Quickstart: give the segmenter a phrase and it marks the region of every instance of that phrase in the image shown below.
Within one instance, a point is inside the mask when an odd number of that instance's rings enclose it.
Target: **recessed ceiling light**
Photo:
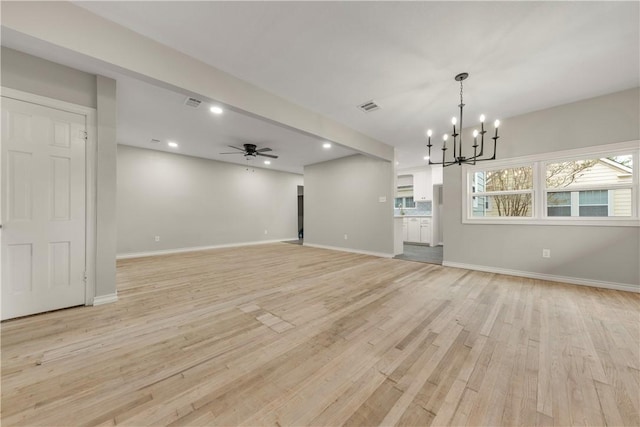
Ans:
[[[211,112],[215,114],[222,114],[223,110],[221,107],[217,106],[212,106],[210,109]]]
[[[423,159],[425,160],[429,160],[429,156],[424,156]]]
[[[265,160],[264,163],[266,165],[270,165],[271,163],[271,161],[267,160]]]
[[[326,142],[323,144],[323,148],[327,149],[331,148],[332,145],[330,144],[332,143]]]
[[[178,146],[179,145],[175,142],[169,141],[168,144],[169,147],[173,148],[177,148]]]

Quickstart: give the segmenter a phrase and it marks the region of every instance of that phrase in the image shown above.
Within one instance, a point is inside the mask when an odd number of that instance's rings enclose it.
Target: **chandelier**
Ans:
[[[431,152],[431,142],[432,130],[427,130],[428,143],[427,145],[428,149],[429,165],[443,165],[444,167],[456,164],[460,165],[465,164],[474,164],[478,161],[494,160],[496,157],[496,150],[498,135],[499,120],[495,120],[494,124],[495,128],[495,135],[490,139],[493,139],[493,154],[489,157],[482,157],[484,154],[484,136],[487,132],[484,128],[485,117],[484,114],[480,116],[480,131],[473,129],[473,144],[471,147],[473,150],[473,156],[464,156],[462,149],[463,147],[462,134],[457,133],[456,126],[458,121],[455,116],[452,118],[453,132],[451,135],[453,139],[453,148],[452,155],[447,156],[447,146],[448,134],[443,134],[442,157],[442,162],[436,162],[432,161]],[[463,109],[465,105],[463,102],[463,81],[470,75],[467,73],[461,73],[455,76],[455,80],[460,82],[460,94],[459,115],[460,131],[462,131],[463,125]],[[480,136],[480,144],[478,144],[478,136]]]

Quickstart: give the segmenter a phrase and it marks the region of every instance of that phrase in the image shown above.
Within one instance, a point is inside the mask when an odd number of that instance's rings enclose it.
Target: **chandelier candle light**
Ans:
[[[491,157],[482,158],[484,151],[484,136],[487,131],[484,128],[485,115],[480,116],[481,131],[473,130],[473,136],[474,140],[472,157],[464,157],[462,151],[462,135],[457,133],[456,126],[458,121],[455,116],[452,118],[453,132],[451,135],[453,139],[453,150],[451,158],[448,161],[446,156],[447,148],[448,133],[443,135],[442,158],[442,162],[433,162],[431,159],[431,142],[432,130],[427,130],[429,164],[448,166],[456,164],[460,165],[465,164],[474,164],[478,161],[494,160],[496,157],[496,151],[497,141],[499,138],[498,134],[499,120],[495,120],[494,124],[495,128],[495,134],[493,138],[493,153]],[[455,76],[455,80],[460,82],[460,94],[459,115],[460,131],[463,127],[463,109],[465,105],[463,102],[463,81],[470,75],[467,73],[461,73]],[[478,135],[480,135],[480,145],[478,145]]]

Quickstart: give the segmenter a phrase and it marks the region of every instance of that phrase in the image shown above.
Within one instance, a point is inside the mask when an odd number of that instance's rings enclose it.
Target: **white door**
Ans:
[[[56,309],[85,304],[85,192],[86,188],[85,155],[86,116],[2,97],[2,243],[1,247],[2,269],[2,319],[6,319]]]

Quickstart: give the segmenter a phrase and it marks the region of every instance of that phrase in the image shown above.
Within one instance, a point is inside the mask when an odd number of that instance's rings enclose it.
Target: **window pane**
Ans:
[[[395,199],[395,208],[402,208],[403,206],[402,202],[403,204],[402,198],[398,197],[396,198]]]
[[[532,217],[532,194],[512,194],[510,195],[473,197],[473,206],[479,206],[472,209],[472,215],[475,217]]]
[[[405,199],[405,207],[408,208],[415,208],[415,203],[413,197],[408,197],[406,198]]]
[[[579,191],[579,205],[608,205],[608,190],[594,190],[592,191]]]
[[[547,194],[547,206],[571,206],[571,192],[554,192]]]
[[[529,166],[489,171],[475,172],[473,179],[473,192],[479,192],[505,191],[516,190],[528,190],[533,188],[533,169]]]
[[[631,183],[633,170],[632,155],[625,155],[595,159],[583,159],[564,162],[550,163],[546,164],[546,188],[569,188],[572,186],[593,184],[601,186],[609,184]]]
[[[579,192],[579,216],[584,217],[584,216],[593,217],[608,217],[608,190],[594,190],[592,191],[583,191]]]
[[[571,206],[559,206],[557,207],[553,206],[549,206],[547,209],[547,215],[551,217],[566,216],[571,216]]]
[[[580,206],[579,211],[579,216],[584,217],[608,217],[608,206]]]
[[[547,216],[551,216],[555,217],[562,216],[571,216],[571,192],[555,192],[551,193],[547,193]]]

